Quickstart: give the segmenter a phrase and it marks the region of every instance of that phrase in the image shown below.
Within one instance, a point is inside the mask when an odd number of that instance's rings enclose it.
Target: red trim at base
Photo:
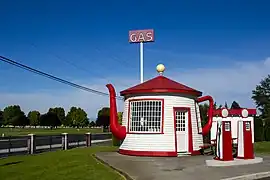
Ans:
[[[195,151],[191,152],[191,155],[201,155],[201,154],[200,150]]]
[[[247,158],[243,157],[237,157],[237,159],[254,159],[255,157],[254,156],[252,157]]]
[[[165,152],[167,151],[141,151],[127,150],[119,149],[119,153],[124,155],[139,156],[153,156],[168,157],[176,157],[177,155],[177,153],[173,151]]]

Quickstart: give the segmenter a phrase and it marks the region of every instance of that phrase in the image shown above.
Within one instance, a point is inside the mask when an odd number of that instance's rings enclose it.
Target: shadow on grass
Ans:
[[[0,165],[1,166],[6,166],[18,164],[24,162],[22,161],[14,161],[16,162],[11,162]]]

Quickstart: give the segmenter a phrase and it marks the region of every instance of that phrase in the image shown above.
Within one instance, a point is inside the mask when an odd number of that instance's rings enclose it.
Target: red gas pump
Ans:
[[[246,119],[248,116],[248,111],[245,109],[243,109],[241,113],[243,120],[238,121],[238,151],[237,158],[246,159],[254,159],[254,152],[252,138],[252,130],[251,121],[246,120]]]
[[[215,159],[217,160],[228,161],[233,160],[232,149],[232,142],[231,127],[231,123],[230,121],[226,121],[227,116],[228,118],[229,113],[227,109],[223,109],[221,112],[221,114],[222,118],[218,121],[217,122],[217,126],[216,149],[216,155]]]
[[[237,158],[244,159],[254,159],[254,152],[252,138],[252,134],[251,121],[245,120],[241,120],[239,121],[238,122],[238,149]],[[246,118],[248,115],[247,109],[246,111],[245,108],[242,112],[242,118]]]

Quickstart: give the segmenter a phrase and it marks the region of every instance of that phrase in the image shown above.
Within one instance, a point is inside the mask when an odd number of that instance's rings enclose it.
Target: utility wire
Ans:
[[[135,69],[135,67],[131,64],[124,60],[120,60],[120,59],[112,55],[111,54],[111,59],[119,63],[123,66],[127,67],[128,68]],[[94,49],[98,52],[98,53],[103,54],[101,50],[97,48]]]
[[[2,56],[0,56],[0,60],[7,63],[18,67],[34,73],[48,78],[59,82],[65,84],[69,85],[76,88],[89,92],[94,93],[99,95],[108,96],[109,96],[109,94],[99,91],[82,86],[71,82],[57,77],[44,72],[38,70],[30,67],[28,66],[15,61]],[[121,100],[123,100],[123,98],[118,96],[117,95],[116,99]]]
[[[62,61],[72,66],[77,69],[85,72],[92,75],[94,74],[98,76],[100,76],[98,77],[107,81],[109,81],[105,76],[98,74],[100,73],[92,72],[94,71],[88,72],[90,71],[86,69],[79,66],[75,63],[72,62],[66,59],[65,59],[54,53],[49,53],[48,51],[48,54],[50,54],[56,58],[57,60]],[[37,49],[38,49],[38,48],[36,44],[30,43],[30,45]],[[128,85],[120,83],[122,84],[120,85],[127,86],[128,86]]]
[[[77,69],[85,72],[92,75],[95,74],[98,76],[100,76],[98,77],[107,81],[110,81],[107,78],[99,73],[98,73],[91,71],[91,74],[88,69],[87,71],[86,69],[79,66],[77,64],[70,61],[61,57],[58,55],[54,53],[49,53],[48,51],[48,54],[50,54],[56,58],[57,60],[62,61],[72,66]],[[30,43],[30,45],[37,49],[38,49],[37,45],[36,44]],[[119,84],[123,86],[127,86],[128,88],[128,85],[120,82]],[[120,64],[122,64],[121,62],[120,60]],[[95,50],[98,51],[98,49]],[[100,50],[99,52],[101,53]]]

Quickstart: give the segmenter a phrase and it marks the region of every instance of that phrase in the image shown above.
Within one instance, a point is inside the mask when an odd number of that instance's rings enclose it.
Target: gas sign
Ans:
[[[132,43],[149,42],[154,42],[154,30],[152,29],[148,29],[146,30],[135,30],[129,31],[129,42]]]

